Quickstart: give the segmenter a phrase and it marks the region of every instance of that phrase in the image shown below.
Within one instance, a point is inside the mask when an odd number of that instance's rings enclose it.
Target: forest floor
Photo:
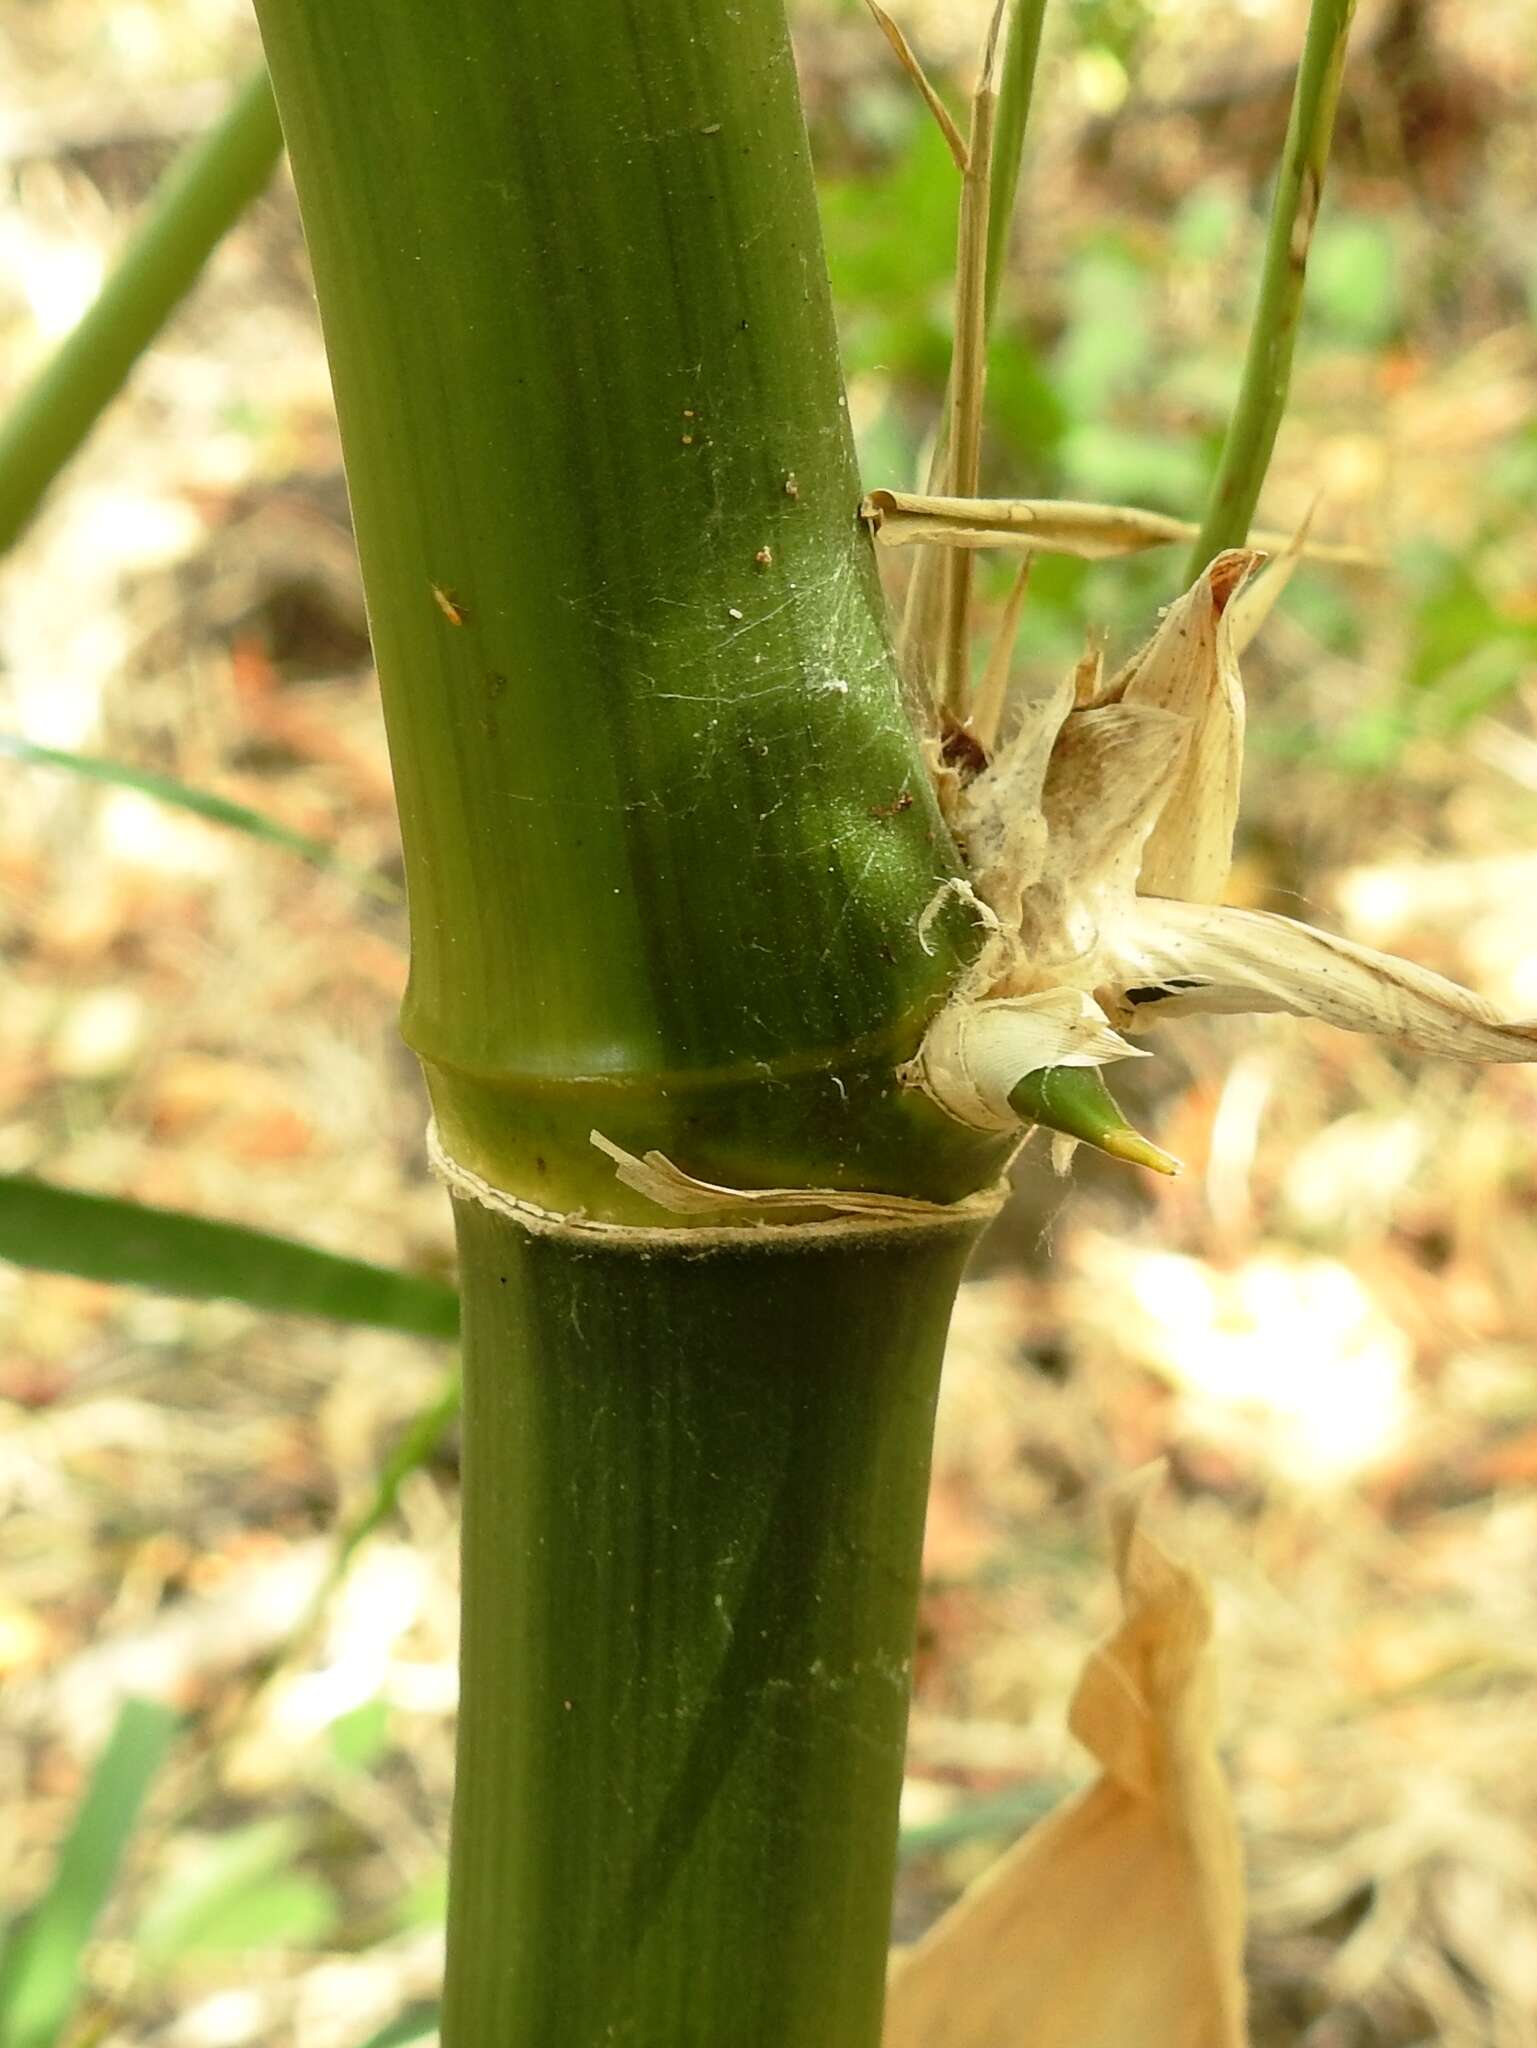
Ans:
[[[1166,1460],[1154,1526],[1213,1586],[1228,1763],[1247,1849],[1255,2042],[1262,2048],[1532,2048],[1537,2032],[1537,1072],[1456,1068],[1282,1018],[1177,1026],[1136,1108],[1187,1169],[1169,1184],[1091,1162],[1059,1181],[1036,1149],[961,1301],[946,1375],[929,1528],[898,1934],[910,1939],[1023,1825],[1087,1775],[1063,1715],[1084,1654],[1115,1618],[1101,1503],[1119,1473]],[[437,1980],[455,1690],[456,1445],[451,1432],[305,1634],[338,1526],[369,1497],[388,1447],[440,1391],[451,1357],[403,1339],[0,1268],[0,1806],[9,1818],[0,1907],[34,1898],[123,1694],[158,1690],[190,1718],[92,1958],[87,2038],[108,2048],[352,2048]],[[1382,571],[1300,574],[1250,667],[1251,755],[1235,900],[1316,918],[1469,981],[1513,1015],[1537,1009],[1537,25],[1519,0],[1473,9],[1362,4],[1290,419],[1262,511],[1380,552]],[[421,1090],[394,1028],[407,954],[398,900],[131,791],[0,759],[0,1169],[221,1216],[448,1277],[452,1233],[423,1157]],[[237,231],[0,575],[0,733],[180,777],[327,842],[350,868],[399,883],[391,790],[326,379],[291,193],[281,180]],[[1066,14],[1049,39],[994,372],[990,487],[1194,508],[1237,365],[1300,10],[1104,0]],[[40,0],[0,26],[0,391],[11,391],[78,315],[155,175],[256,53],[236,0]],[[870,483],[912,475],[942,377],[953,185],[866,18],[831,1],[797,10],[858,434]],[[1174,593],[1175,564],[1044,565],[1026,620],[1020,686],[1043,680],[1099,627],[1121,648]],[[966,64],[979,8],[917,1],[903,14],[939,75]]]

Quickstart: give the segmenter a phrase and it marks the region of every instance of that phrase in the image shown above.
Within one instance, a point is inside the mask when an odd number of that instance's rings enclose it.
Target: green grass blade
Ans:
[[[412,1419],[378,1472],[372,1498],[341,1533],[336,1557],[327,1581],[327,1592],[342,1578],[360,1546],[393,1514],[405,1478],[433,1458],[449,1428],[459,1416],[462,1405],[462,1388],[458,1369],[446,1375],[435,1398]]]
[[[899,1840],[899,1859],[904,1862],[939,1852],[980,1837],[1016,1835],[1045,1816],[1070,1789],[1061,1785],[1036,1783],[1016,1786],[992,1795],[967,1801],[953,1812],[933,1821],[903,1827]]]
[[[377,1474],[369,1501],[340,1529],[335,1553],[328,1570],[300,1620],[276,1652],[267,1666],[267,1677],[293,1662],[321,1623],[333,1593],[346,1576],[359,1549],[394,1512],[404,1480],[433,1457],[462,1408],[462,1383],[458,1367],[446,1374],[437,1394],[408,1424]]]
[[[132,1698],[125,1702],[62,1848],[51,1885],[13,1943],[0,1970],[0,2048],[50,2048],[59,2039],[77,1997],[84,1951],[100,1912],[109,1898],[147,1793],[166,1756],[177,1725],[176,1715],[157,1703]]]
[[[236,801],[166,776],[105,758],[38,745],[16,734],[0,732],[0,756],[32,766],[58,769],[84,779],[141,793],[167,806],[187,811],[209,822],[229,827],[298,855],[349,880],[387,900],[400,901],[400,892],[385,879],[341,861],[324,841],[302,834]]]
[[[363,2048],[407,2048],[407,2044],[423,2041],[437,2031],[440,2023],[441,2009],[435,2002],[409,2008],[368,2039]]]
[[[0,1256],[21,1265],[199,1298],[228,1298],[274,1312],[314,1315],[420,1335],[451,1338],[457,1330],[458,1306],[454,1289],[431,1279],[320,1251],[305,1244],[225,1222],[57,1187],[28,1176],[0,1175]]]
[[[316,1635],[336,1589],[346,1577],[359,1549],[395,1510],[404,1480],[433,1457],[462,1408],[461,1376],[457,1366],[444,1376],[433,1399],[411,1419],[376,1475],[372,1493],[361,1509],[340,1527],[332,1563],[295,1625],[261,1664],[259,1682],[240,1710],[238,1725],[244,1727],[254,1716],[258,1702],[281,1673],[294,1667]]]
[[[230,1955],[277,1946],[308,1947],[331,1931],[338,1913],[333,1891],[311,1872],[296,1866],[312,1845],[305,1825],[291,1814],[223,1828],[194,1844],[181,1841],[169,1871],[159,1882],[133,1932],[133,1944],[148,1975],[162,1977],[171,1963],[189,1956]]]
[[[281,150],[281,132],[264,70],[245,83],[219,125],[178,157],[153,195],[147,216],[92,306],[0,425],[0,553],[9,548],[34,515],[46,491],[86,437],[139,358],[193,284],[222,236],[267,183]]]
[[[1329,153],[1355,0],[1313,0],[1271,215],[1260,290],[1237,399],[1185,580],[1193,583],[1215,555],[1246,540],[1287,402],[1309,252]]]

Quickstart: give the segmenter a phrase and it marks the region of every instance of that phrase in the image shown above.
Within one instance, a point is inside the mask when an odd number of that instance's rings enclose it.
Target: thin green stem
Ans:
[[[1231,417],[1198,536],[1189,559],[1186,580],[1193,583],[1216,554],[1246,541],[1287,401],[1310,247],[1321,199],[1355,0],[1313,0],[1271,214],[1260,290],[1235,409]]]
[[[1007,255],[1025,139],[1031,107],[1047,0],[1017,0],[1009,21],[1001,70],[995,118],[988,215],[985,300],[987,327],[991,327]]]
[[[963,178],[958,228],[955,333],[949,396],[947,489],[959,497],[978,495],[988,327],[986,284],[996,98],[992,88],[990,43],[973,109],[968,140],[968,166]],[[957,725],[965,722],[970,692],[971,598],[974,565],[970,550],[952,550],[944,562],[943,634],[940,648],[941,702],[947,717]]]
[[[149,211],[90,309],[0,424],[0,553],[10,547],[34,515],[43,497],[198,276],[215,246],[269,180],[283,143],[265,71],[256,73],[239,91],[220,123],[177,158],[151,199]]]
[[[937,437],[930,461],[926,488],[933,494],[975,494],[987,352],[1006,258],[1041,38],[1045,0],[1017,0],[1009,12],[996,87],[974,106],[968,170],[963,163],[958,246],[954,344]],[[968,681],[967,642],[972,563],[933,547],[917,551],[906,594],[900,638],[902,665],[909,674],[921,674],[954,721],[964,722]],[[974,415],[975,443],[969,465],[964,450],[957,454],[956,413],[969,407]]]
[[[277,1680],[297,1665],[317,1636],[336,1591],[347,1576],[360,1549],[395,1512],[404,1482],[436,1455],[462,1409],[462,1379],[457,1366],[445,1375],[434,1398],[413,1417],[376,1472],[369,1499],[340,1526],[330,1563],[297,1622],[261,1663],[235,1715],[224,1724],[222,1738],[227,1748],[235,1736],[250,1727]]]

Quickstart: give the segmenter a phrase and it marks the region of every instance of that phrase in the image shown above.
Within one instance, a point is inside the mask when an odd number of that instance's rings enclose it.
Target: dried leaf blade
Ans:
[[[1139,899],[1120,936],[1117,974],[1126,994],[1120,1027],[1142,1029],[1164,1017],[1195,1012],[1228,1013],[1279,1012],[1316,1019],[1347,1030],[1389,1037],[1416,1051],[1463,1061],[1518,1062],[1537,1059],[1537,1020],[1506,1021],[1485,999],[1428,969],[1272,913],[1182,903],[1149,897]]]

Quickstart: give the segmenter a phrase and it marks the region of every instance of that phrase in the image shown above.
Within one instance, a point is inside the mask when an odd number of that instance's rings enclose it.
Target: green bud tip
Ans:
[[[1026,1120],[1066,1134],[1116,1158],[1171,1176],[1181,1171],[1181,1162],[1136,1131],[1128,1122],[1096,1067],[1060,1067],[1040,1069],[1023,1077],[1009,1095],[1010,1106]]]

